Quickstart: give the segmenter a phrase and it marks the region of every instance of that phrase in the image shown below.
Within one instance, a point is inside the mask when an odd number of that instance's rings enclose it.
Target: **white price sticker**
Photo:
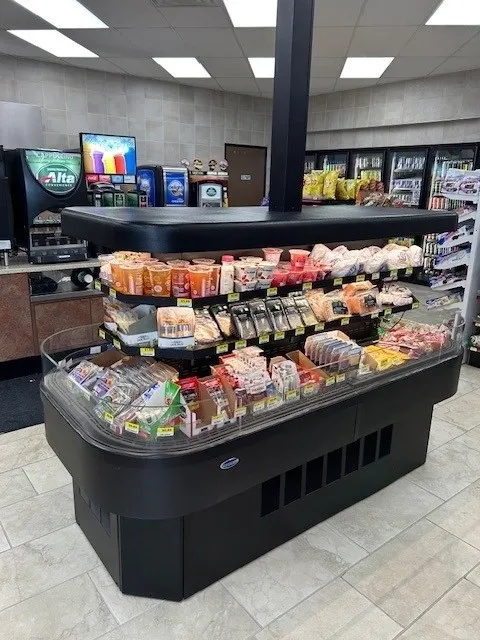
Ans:
[[[378,272],[376,272],[372,274],[372,280],[376,280],[380,279],[380,273]]]
[[[121,348],[121,344],[119,340],[118,339],[114,339],[113,341],[113,345],[118,349],[120,350]]]
[[[363,274],[361,274],[356,276],[356,282],[361,282],[365,281],[365,275]]]
[[[254,402],[252,408],[253,413],[256,413],[265,409],[265,400]]]
[[[339,286],[343,284],[343,278],[339,277],[334,279],[334,286]]]
[[[325,385],[328,387],[334,385],[336,381],[336,379],[335,377],[331,377],[327,379]]]
[[[235,409],[235,416],[236,418],[245,416],[247,413],[247,407],[239,407]]]
[[[269,342],[270,338],[269,334],[264,334],[259,337],[259,344],[265,344]]]
[[[350,324],[350,318],[348,317],[346,317],[341,319],[341,326],[345,326]]]
[[[99,329],[98,334],[99,332],[99,337],[103,339],[105,339],[106,335],[105,331],[103,329]]]
[[[346,376],[343,372],[342,374],[338,374],[336,377],[336,382],[339,383],[344,382],[346,380]]]
[[[315,326],[315,332],[322,332],[325,328],[325,324],[323,323],[317,323]]]

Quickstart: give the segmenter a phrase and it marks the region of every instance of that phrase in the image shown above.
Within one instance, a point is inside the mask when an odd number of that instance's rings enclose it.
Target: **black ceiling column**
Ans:
[[[314,0],[278,0],[276,35],[274,91],[272,123],[270,187],[270,204],[269,208],[271,212],[300,212],[302,205],[302,190],[308,114],[309,92],[314,13]]]

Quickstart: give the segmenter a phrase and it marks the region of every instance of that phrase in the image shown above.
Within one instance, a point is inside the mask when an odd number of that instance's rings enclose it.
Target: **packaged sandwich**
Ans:
[[[194,335],[195,339],[198,344],[206,344],[220,340],[222,336],[217,325],[210,315],[208,308],[204,308],[200,309],[195,309],[195,331]]]
[[[340,294],[336,292],[332,292],[332,294],[325,295],[322,300],[319,320],[327,322],[344,318],[349,316],[349,312],[344,297]]]
[[[311,308],[307,299],[303,296],[295,296],[294,299],[297,308],[300,314],[302,321],[305,326],[310,326],[316,324],[317,320],[315,315]]]
[[[235,332],[239,338],[247,339],[256,337],[256,332],[248,304],[244,303],[239,303],[237,304],[231,305],[230,310],[235,328]]]
[[[302,320],[301,316],[293,298],[283,298],[282,303],[288,323],[291,329],[295,329],[304,326]]]
[[[265,303],[268,315],[274,331],[285,331],[291,328],[286,317],[282,303],[279,298],[274,298],[272,299],[267,299]]]
[[[219,305],[214,305],[210,308],[213,315],[218,325],[223,336],[227,338],[231,337],[234,333],[234,328],[230,311],[227,305]]]
[[[248,303],[249,308],[251,316],[253,320],[257,335],[260,336],[260,335],[272,332],[272,326],[269,319],[264,301],[262,300],[255,300]]]
[[[379,312],[381,309],[378,299],[378,288],[372,288],[367,291],[360,291],[354,295],[345,298],[349,313],[352,315],[364,315]]]

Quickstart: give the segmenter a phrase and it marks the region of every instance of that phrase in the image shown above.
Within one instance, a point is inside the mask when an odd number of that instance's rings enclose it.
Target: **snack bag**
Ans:
[[[322,171],[311,171],[311,196],[315,199],[321,199],[323,196],[324,184],[326,172]]]
[[[355,200],[356,196],[356,186],[357,182],[356,179],[348,179],[347,178],[346,183],[347,196],[349,200]]]
[[[325,198],[335,200],[336,189],[339,173],[338,171],[328,171],[325,177],[323,194]]]
[[[339,200],[348,200],[348,193],[345,178],[338,178],[336,188],[336,198]]]
[[[312,183],[311,174],[306,174],[304,175],[303,184],[303,193],[302,197],[308,199],[312,197]]]

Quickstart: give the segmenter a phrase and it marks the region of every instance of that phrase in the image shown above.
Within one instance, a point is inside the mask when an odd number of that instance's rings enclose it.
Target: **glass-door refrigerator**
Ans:
[[[425,182],[427,158],[428,148],[407,149],[391,150],[389,153],[387,162],[388,168],[388,181],[385,186],[388,193],[395,196],[395,198],[403,202],[403,206],[417,208],[421,205],[422,196]]]
[[[318,152],[318,169],[326,171],[339,171],[339,177],[345,177],[347,173],[349,151],[330,151],[326,152]]]
[[[477,145],[449,145],[432,148],[431,158],[429,170],[429,181],[427,205],[427,209],[432,210],[455,210],[462,207],[465,203],[459,200],[447,198],[441,195],[443,183],[448,170],[452,168],[467,170],[474,170],[477,153]]]
[[[364,179],[380,181],[384,181],[384,174],[385,158],[386,154],[385,150],[361,150],[351,152],[349,164],[349,178]]]
[[[317,168],[317,153],[312,151],[306,151],[305,157],[304,168],[304,173],[309,173],[313,170]]]

